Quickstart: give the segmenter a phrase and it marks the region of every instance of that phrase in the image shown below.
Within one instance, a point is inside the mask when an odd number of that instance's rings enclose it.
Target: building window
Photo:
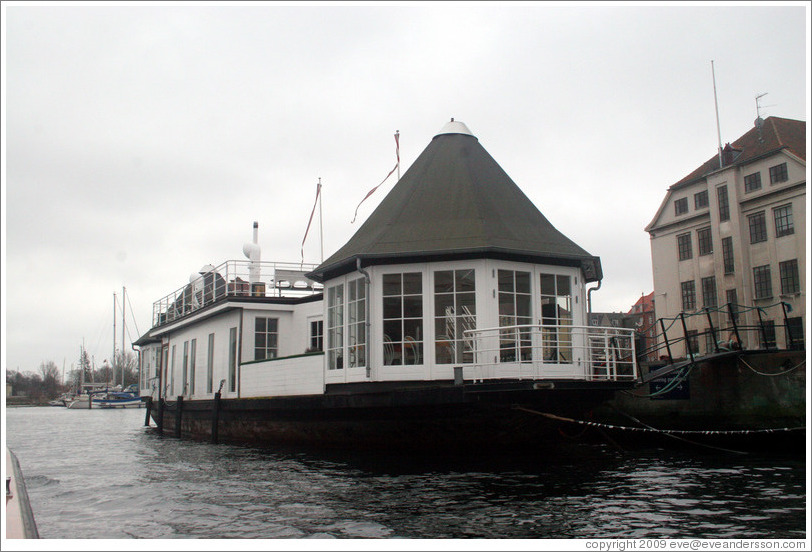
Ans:
[[[705,353],[710,354],[716,351],[717,344],[714,338],[714,332],[711,331],[711,328],[706,328],[704,333],[705,341]]]
[[[694,195],[695,209],[699,209],[707,207],[709,203],[708,198],[708,190],[704,190],[695,194]]]
[[[783,163],[769,168],[770,176],[770,183],[773,184],[788,181],[787,164]]]
[[[681,282],[682,311],[690,311],[695,309],[696,305],[695,283],[692,279],[691,281]]]
[[[322,351],[323,349],[323,320],[319,320],[310,322],[310,343],[309,352]]]
[[[732,313],[732,322],[738,322],[738,308],[737,289],[730,289],[726,291],[726,300],[729,306],[729,313],[733,312]]]
[[[237,370],[237,327],[232,327],[229,332],[229,345],[228,366],[229,388],[230,392],[236,392],[236,382],[237,378],[236,374]]]
[[[193,397],[195,390],[195,383],[196,361],[196,339],[192,339],[190,343],[190,348],[189,365],[190,369],[189,376],[189,397]]]
[[[348,302],[347,306],[348,310],[348,367],[352,368],[366,366],[366,287],[364,278],[359,278],[348,283]]]
[[[701,282],[703,301],[703,307],[713,307],[717,306],[717,299],[715,277],[711,275],[711,277],[702,278]]]
[[[776,347],[776,339],[775,322],[772,320],[764,320],[762,323],[762,331],[759,332],[760,338],[761,348],[765,349],[774,348]]]
[[[719,209],[719,218],[720,222],[723,222],[729,220],[730,216],[728,196],[727,190],[727,186],[725,185],[717,188],[717,193]]]
[[[679,261],[690,259],[692,258],[692,249],[691,234],[689,233],[677,235],[678,255]]]
[[[772,293],[770,267],[769,265],[764,265],[753,268],[754,284],[754,298],[759,299],[772,298]]]
[[[734,263],[733,244],[732,237],[727,237],[722,239],[722,250],[724,269],[724,274],[734,274]]]
[[[214,339],[215,333],[208,334],[207,364],[207,379],[206,392],[210,394],[213,392],[213,374],[214,352]]]
[[[713,254],[711,227],[701,229],[697,230],[698,246],[700,256]]]
[[[255,333],[254,360],[275,359],[278,355],[278,319],[274,318],[257,317],[255,320]]]
[[[342,283],[328,288],[327,327],[327,344],[328,366],[328,370],[338,370],[343,369],[343,340],[344,308],[344,287]]]
[[[774,214],[776,233],[776,237],[782,237],[782,236],[794,234],[794,225],[792,213],[792,205],[783,205],[785,206],[778,207],[773,210]]]
[[[500,362],[509,362],[526,361],[532,359],[530,330],[526,328],[516,328],[511,326],[531,324],[531,284],[532,278],[531,273],[522,271],[498,270],[498,294],[499,326],[506,329],[500,330]]]
[[[798,266],[797,259],[791,260],[779,263],[779,267],[781,288],[781,294],[786,294],[784,295],[799,293],[800,289]]]
[[[423,363],[423,311],[422,274],[418,272],[383,275],[383,327],[384,365],[415,365]]]
[[[573,335],[571,327],[573,322],[571,279],[568,275],[540,274],[540,288],[542,323],[542,352],[544,361],[556,363],[573,363],[572,348]]]
[[[473,363],[473,349],[471,339],[464,331],[476,329],[475,278],[475,269],[434,271],[435,355],[437,364],[466,363]]]
[[[744,176],[744,187],[745,193],[752,192],[761,189],[761,179],[760,172],[757,172],[752,174]]]
[[[688,201],[687,197],[685,198],[677,199],[674,204],[675,206],[675,215],[679,216],[688,212]]]
[[[748,216],[750,239],[751,244],[762,242],[767,240],[765,213],[762,211]]]

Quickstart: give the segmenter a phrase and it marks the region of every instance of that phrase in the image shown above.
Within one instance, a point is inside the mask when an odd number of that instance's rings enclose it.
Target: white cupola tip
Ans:
[[[437,135],[450,134],[462,134],[467,135],[474,136],[470,130],[464,123],[457,121],[452,117],[450,121],[443,126]]]

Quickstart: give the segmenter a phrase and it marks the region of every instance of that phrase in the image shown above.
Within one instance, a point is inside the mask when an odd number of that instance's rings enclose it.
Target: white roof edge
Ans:
[[[453,118],[443,126],[438,133],[437,136],[445,134],[463,134],[467,135],[474,136],[468,127],[463,123],[459,121],[455,121]]]

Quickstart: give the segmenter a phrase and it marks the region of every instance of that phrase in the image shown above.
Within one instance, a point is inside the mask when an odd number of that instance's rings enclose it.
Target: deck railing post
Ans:
[[[740,348],[742,348],[742,341],[739,332],[737,321],[737,315],[733,309],[733,303],[727,303],[729,315],[732,323],[735,336]]]
[[[787,345],[787,349],[794,349],[794,342],[792,334],[788,321],[787,310],[787,304],[783,301],[780,303],[782,308],[784,320],[785,333],[785,337]]]
[[[717,353],[720,351],[715,329],[712,320],[710,313],[710,309],[706,307],[703,309],[705,310],[709,325],[709,330],[713,340],[714,345],[714,349]]]
[[[686,344],[686,349],[688,353],[691,363],[695,362],[694,361],[694,354],[688,334],[687,326],[685,320],[684,316],[684,312],[680,312],[679,316],[681,321],[684,332],[684,336]]]
[[[761,308],[757,306],[756,310],[759,322],[759,326],[763,344],[765,349],[770,349],[769,344],[767,338],[766,328],[761,314]]]
[[[663,334],[663,338],[665,342],[666,347],[669,360],[669,364],[673,364],[673,357],[671,351],[670,345],[667,336],[667,334],[663,319],[661,317],[659,320]]]

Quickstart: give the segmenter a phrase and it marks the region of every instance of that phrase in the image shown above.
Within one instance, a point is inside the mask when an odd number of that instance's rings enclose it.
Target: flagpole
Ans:
[[[397,167],[397,181],[401,180],[400,179],[400,167],[399,146],[399,130],[396,130],[395,136],[396,142]]]
[[[324,260],[323,249],[323,225],[322,206],[321,179],[319,176],[318,183],[318,187],[319,211],[320,241],[320,261],[322,264]]]

